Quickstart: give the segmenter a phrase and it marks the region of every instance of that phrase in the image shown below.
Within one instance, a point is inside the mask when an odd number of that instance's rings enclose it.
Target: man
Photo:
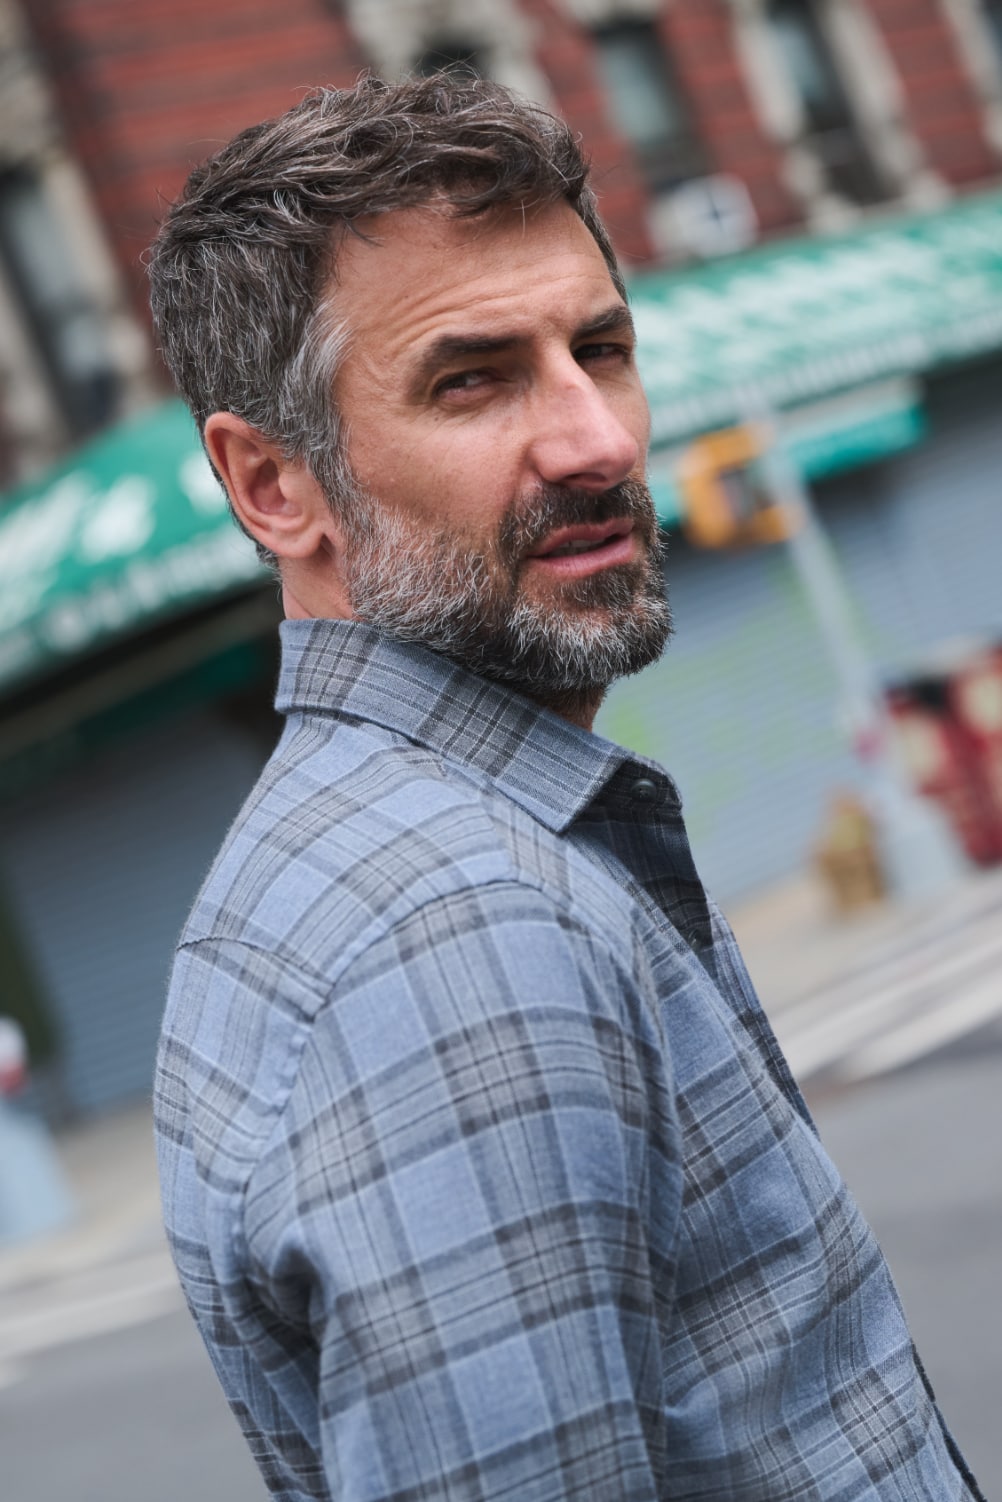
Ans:
[[[424,1499],[955,1499],[979,1495],[932,1403],[881,1254],[822,1148],[761,1011],[728,929],[696,877],[671,779],[589,731],[606,685],[659,655],[669,632],[653,509],[644,481],[648,421],[622,283],[575,144],[564,126],[491,84],[436,79],[315,94],[280,120],[249,130],[194,173],[152,256],[153,304],[164,349],[241,524],[277,565],[286,612],[278,702],[287,730],[204,885],[179,945],[158,1064],[157,1129],[167,1226],[185,1292],[227,1394],[271,1489],[279,1498]]]

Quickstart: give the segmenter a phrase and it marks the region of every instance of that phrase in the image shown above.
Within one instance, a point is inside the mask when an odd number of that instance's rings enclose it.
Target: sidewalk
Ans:
[[[995,910],[1002,921],[1002,866],[988,871],[971,870],[944,894],[905,901],[888,899],[848,914],[837,914],[817,877],[807,875],[779,884],[739,903],[724,905],[763,1005],[770,1018],[816,992],[830,988],[937,933],[946,936],[980,912]]]
[[[55,1233],[0,1250],[0,1323],[25,1297],[96,1268],[168,1265],[160,1219],[149,1104],[141,1102],[58,1134],[57,1149],[79,1212],[71,1225]],[[984,874],[973,873],[943,898],[904,903],[888,901],[850,916],[836,915],[815,879],[804,877],[783,884],[727,909],[766,1010],[773,1016],[804,998],[909,947],[917,934],[926,935],[933,925],[945,932],[964,923],[966,915],[995,907],[1002,916],[1002,869]]]
[[[151,1116],[148,1102],[139,1103],[67,1129],[56,1135],[56,1148],[77,1213],[65,1227],[20,1243],[0,1247],[0,1314],[6,1298],[17,1291],[36,1287],[107,1264],[160,1253],[168,1257],[160,1219]]]

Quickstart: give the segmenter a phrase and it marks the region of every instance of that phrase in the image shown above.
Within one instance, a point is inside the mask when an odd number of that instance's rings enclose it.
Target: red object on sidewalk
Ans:
[[[980,655],[949,672],[927,673],[890,688],[887,700],[907,769],[918,792],[936,800],[945,812],[964,851],[977,865],[986,866],[1002,861],[1002,652],[992,649],[990,670]]]
[[[11,1096],[19,1092],[27,1082],[27,1050],[23,1033],[18,1024],[8,1017],[0,1016],[0,1096]]]
[[[982,779],[995,810],[996,819],[1002,827],[1002,643],[985,649],[953,676],[949,687],[951,706],[955,718],[963,727],[973,746],[979,762]]]

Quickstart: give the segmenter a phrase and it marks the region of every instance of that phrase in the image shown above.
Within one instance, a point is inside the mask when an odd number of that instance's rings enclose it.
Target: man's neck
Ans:
[[[562,693],[554,693],[545,696],[522,688],[522,692],[536,703],[586,731],[592,732],[594,720],[605,696],[605,690],[569,690]]]

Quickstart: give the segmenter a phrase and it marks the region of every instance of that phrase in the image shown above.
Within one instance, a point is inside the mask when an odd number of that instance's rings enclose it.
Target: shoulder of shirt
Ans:
[[[432,952],[441,939],[456,958],[467,941],[482,948],[485,930],[514,971],[527,962],[536,936],[566,964],[586,967],[596,985],[570,988],[567,995],[599,995],[611,1021],[634,1005],[645,1010],[650,980],[640,917],[629,894],[597,863],[500,791],[490,779],[379,726],[345,723],[336,733],[286,736],[231,830],[182,934],[165,1015],[156,1075],[161,1138],[174,1132],[239,1191],[280,1117],[319,1019],[357,987],[384,985],[391,1000],[409,953]]]
[[[631,950],[633,900],[602,868],[504,794],[484,773],[369,722],[339,724],[336,734],[307,722],[282,741],[230,831],[198,897],[178,944],[180,948],[226,941],[287,958],[299,970],[329,985],[362,951],[427,905],[468,891],[517,885],[535,889],[572,922],[581,921],[624,957]]]

